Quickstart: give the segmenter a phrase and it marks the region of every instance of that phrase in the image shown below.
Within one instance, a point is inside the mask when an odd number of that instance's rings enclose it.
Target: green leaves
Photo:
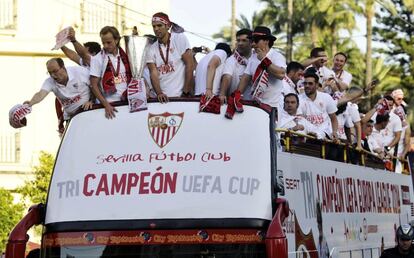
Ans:
[[[29,200],[31,204],[45,203],[51,175],[52,173],[54,162],[54,157],[50,154],[45,152],[41,152],[39,159],[39,166],[34,167],[34,173],[35,177],[34,180],[26,181],[26,185],[17,190],[21,193],[25,199]]]
[[[0,250],[4,250],[7,242],[8,236],[11,231],[23,216],[23,205],[14,203],[12,194],[7,190],[0,188]]]

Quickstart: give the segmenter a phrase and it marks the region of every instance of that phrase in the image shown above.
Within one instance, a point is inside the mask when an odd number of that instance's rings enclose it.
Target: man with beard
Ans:
[[[158,99],[161,103],[168,102],[168,97],[189,97],[193,89],[193,70],[194,66],[192,53],[188,39],[183,33],[184,29],[169,20],[169,16],[160,12],[153,15],[152,20],[152,25],[154,33],[158,40],[150,47],[146,61],[149,69],[151,82]],[[171,33],[169,31],[171,27]]]
[[[304,82],[305,92],[299,95],[300,103],[299,112],[305,116],[307,120],[324,132],[326,133],[326,135],[332,139],[336,140],[337,138],[338,121],[335,113],[337,110],[337,105],[330,95],[326,93],[317,91],[319,76],[313,73],[305,73],[305,80]]]
[[[103,49],[101,52],[91,58],[90,71],[90,77],[91,87],[94,94],[99,101],[105,108],[105,114],[106,118],[110,119],[114,118],[117,111],[110,103],[123,100],[126,100],[127,87],[132,77],[131,71],[127,55],[121,47],[119,46],[121,37],[118,30],[114,27],[110,26],[106,26],[101,29],[100,33]]]
[[[226,114],[227,118],[232,119],[235,111],[239,112],[243,112],[243,106],[241,102],[242,96],[251,80],[252,83],[252,97],[256,102],[268,105],[277,108],[281,97],[283,85],[282,80],[285,76],[286,62],[285,57],[271,47],[276,39],[271,33],[269,28],[262,26],[257,26],[253,32],[251,38],[253,42],[252,45],[256,53],[256,57],[249,60],[245,71],[240,80],[238,88],[229,98]]]
[[[220,100],[222,104],[226,102],[227,98],[230,94],[230,93],[235,91],[246,68],[248,61],[256,55],[252,51],[252,44],[251,39],[248,38],[252,36],[252,31],[248,29],[242,29],[236,32],[236,36],[237,48],[234,52],[226,61],[223,69],[220,88]],[[247,100],[251,100],[251,84],[249,84],[245,92],[248,93],[243,95],[243,99]]]

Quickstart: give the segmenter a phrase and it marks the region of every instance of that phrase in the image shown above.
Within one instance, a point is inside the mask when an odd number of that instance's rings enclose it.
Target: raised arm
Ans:
[[[91,56],[86,48],[80,43],[76,40],[75,31],[72,27],[70,27],[68,37],[72,43],[74,47],[76,52],[80,58],[82,58],[84,65],[89,66],[90,66],[90,64]],[[80,64],[80,62],[76,62],[79,64]]]
[[[65,46],[62,46],[61,49],[65,55],[67,57],[72,61],[78,64],[79,66],[80,64],[80,56],[74,51]]]

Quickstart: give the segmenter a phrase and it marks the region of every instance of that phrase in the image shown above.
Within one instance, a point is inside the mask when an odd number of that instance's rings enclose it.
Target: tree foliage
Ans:
[[[0,188],[0,246],[0,250],[5,250],[6,243],[10,232],[22,217],[23,213],[23,205],[19,204],[13,204],[13,197],[11,193],[7,190]]]
[[[393,72],[397,76],[401,78],[400,83],[392,85],[395,87],[388,87],[388,89],[397,88],[402,88],[404,91],[410,106],[414,106],[414,79],[412,75],[414,74],[414,8],[414,1],[406,0],[390,0],[391,5],[381,5],[380,11],[376,15],[377,25],[374,29],[374,38],[375,40],[383,43],[386,47],[376,50],[386,55],[386,62],[396,67]],[[411,113],[411,122],[413,117]]]
[[[274,45],[279,49],[284,50],[293,49],[293,60],[300,62],[309,57],[310,50],[316,46],[325,47],[329,57],[340,51],[347,53],[348,59],[346,68],[353,76],[352,86],[364,87],[371,79],[377,79],[381,82],[374,90],[373,95],[382,95],[396,88],[402,88],[405,93],[405,97],[410,106],[414,106],[414,41],[414,0],[380,0],[376,1],[370,0],[361,1],[349,0],[307,0],[293,1],[293,8],[291,34],[293,41],[292,49],[287,45],[289,41],[287,36],[290,18],[288,12],[288,0],[256,0],[263,5],[263,9],[256,11],[247,27],[261,25],[269,27],[278,39]],[[353,36],[360,26],[357,22],[356,16],[363,17],[374,24],[373,35],[371,40],[371,30],[357,32],[365,34],[367,41],[381,43],[381,48],[373,49],[372,54],[368,49],[361,50]],[[230,38],[230,27],[224,27],[216,36],[227,33],[226,37]],[[410,122],[414,121],[414,115],[412,112],[409,117]],[[239,21],[249,21],[244,16]],[[332,58],[327,65],[332,66]]]
[[[27,181],[23,187],[18,190],[23,195],[24,199],[28,199],[32,204],[41,203],[45,203],[50,180],[53,168],[54,163],[54,159],[53,155],[45,152],[41,152],[39,158],[39,166],[34,167],[34,171],[35,177],[33,180]]]

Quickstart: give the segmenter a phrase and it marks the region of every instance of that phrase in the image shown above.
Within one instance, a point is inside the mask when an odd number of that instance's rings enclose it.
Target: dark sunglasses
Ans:
[[[257,43],[261,40],[265,39],[262,37],[251,37],[253,38],[249,38],[253,41],[251,42]]]

